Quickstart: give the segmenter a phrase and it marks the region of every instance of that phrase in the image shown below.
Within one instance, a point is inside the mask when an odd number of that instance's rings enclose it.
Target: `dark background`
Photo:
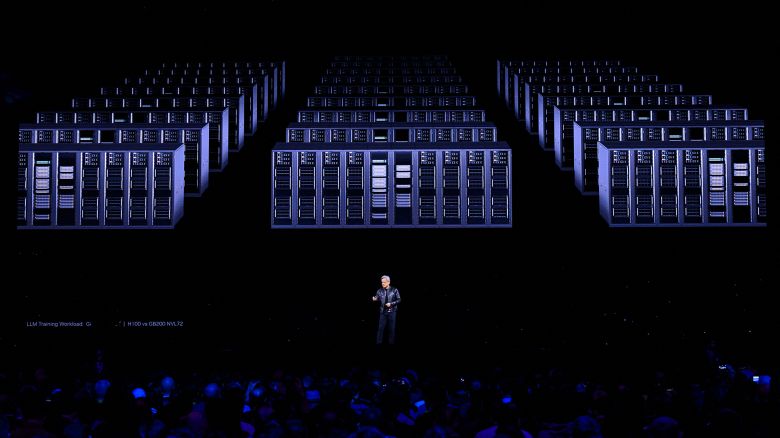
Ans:
[[[687,87],[687,92],[715,94],[715,102],[748,105],[752,119],[767,119],[771,133],[774,71],[768,66],[777,46],[769,44],[769,13],[744,2],[730,9],[680,9],[679,3],[628,3],[596,6],[536,5],[483,1],[456,5],[418,2],[310,5],[300,2],[262,2],[241,6],[222,1],[211,6],[180,2],[158,5],[154,2],[89,6],[24,4],[13,18],[23,30],[3,29],[4,51],[0,80],[5,93],[3,129],[7,143],[14,144],[16,123],[31,121],[34,111],[67,107],[69,97],[95,94],[99,86],[118,84],[120,79],[170,60],[288,59],[287,100],[221,174],[210,174],[210,187],[201,199],[187,199],[184,217],[174,231],[18,231],[7,225],[14,244],[1,310],[0,354],[20,366],[63,356],[65,365],[97,348],[105,348],[111,361],[136,367],[249,365],[273,362],[346,363],[368,357],[375,330],[376,309],[370,300],[382,274],[390,275],[403,296],[398,322],[399,358],[418,363],[471,362],[487,365],[519,357],[522,363],[569,364],[630,372],[648,366],[696,362],[706,343],[715,339],[725,357],[769,368],[778,323],[770,292],[777,284],[776,242],[767,229],[609,229],[599,216],[596,198],[582,198],[567,175],[527,136],[495,95],[495,57],[596,58],[619,59]],[[514,227],[509,229],[270,230],[270,153],[333,55],[442,54],[448,54],[513,149]],[[92,329],[26,329],[30,320],[90,320]],[[132,320],[182,320],[185,328],[162,329],[121,327]],[[13,187],[15,150],[4,150],[5,187]],[[9,196],[4,217],[14,217]]]

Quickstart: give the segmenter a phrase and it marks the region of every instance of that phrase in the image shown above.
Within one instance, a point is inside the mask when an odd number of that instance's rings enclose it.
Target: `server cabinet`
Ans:
[[[121,229],[158,228],[173,228],[183,215],[184,185],[184,144],[157,144],[125,143],[120,144],[60,143],[26,143],[19,145],[18,172],[17,229],[30,229],[69,228],[74,229],[103,228]]]
[[[573,61],[569,62],[563,61],[509,61],[504,63],[500,74],[501,86],[498,94],[503,97],[506,104],[511,108],[513,97],[520,92],[519,101],[523,103],[522,94],[526,75],[539,74],[567,75],[578,74],[636,74],[640,70],[636,67],[625,66],[619,61],[597,61]]]
[[[728,136],[723,132],[730,130],[726,125],[735,123],[734,127],[739,127],[740,123],[746,123],[747,109],[741,108],[733,109],[722,107],[720,109],[708,108],[689,109],[663,108],[648,110],[626,110],[617,114],[600,111],[577,115],[581,120],[572,123],[570,143],[573,159],[575,185],[585,195],[598,194],[598,152],[597,147],[599,141],[614,141],[681,140],[681,135],[669,135],[666,128],[686,131],[685,123],[694,128],[696,123],[701,124],[694,130],[698,133],[687,136],[697,142],[705,139],[706,124],[716,128],[714,132],[724,133],[719,138],[741,139],[763,139],[763,122],[748,122],[743,127],[749,131],[743,135]],[[636,126],[623,128],[619,124],[631,122],[609,120],[615,115],[630,116],[632,112],[636,118]],[[599,116],[598,121],[589,120],[594,115]],[[746,126],[755,126],[756,132],[752,131]],[[710,132],[706,137],[715,139]],[[698,119],[690,120],[691,115]],[[652,123],[646,118],[652,118]]]
[[[367,97],[335,96],[322,97],[316,96],[307,97],[307,108],[328,108],[332,107],[347,108],[398,108],[421,107],[447,108],[452,107],[472,107],[476,106],[476,98],[472,96],[447,95],[445,96],[399,96]]]
[[[151,76],[136,78],[125,78],[125,85],[138,87],[143,86],[159,86],[220,87],[237,87],[238,92],[245,94],[245,107],[251,108],[251,114],[256,114],[256,120],[251,126],[247,124],[247,134],[252,135],[258,127],[258,123],[266,121],[270,110],[273,108],[273,92],[267,74],[261,75],[217,76],[178,75],[158,76]],[[248,131],[251,127],[252,132]]]
[[[575,95],[574,94],[547,96],[546,103],[552,106],[553,115],[543,122],[545,143],[549,137],[554,143],[555,129],[554,110],[555,106],[569,106],[586,108],[593,107],[631,107],[654,106],[695,106],[706,107],[712,104],[712,95],[664,94],[637,95],[629,93],[617,95]],[[553,150],[553,146],[546,150]]]
[[[447,84],[443,85],[435,84],[425,84],[421,85],[318,85],[314,87],[314,95],[321,96],[370,96],[397,95],[401,96],[406,95],[422,96],[433,95],[463,95],[468,94],[468,86],[464,84]]]
[[[430,124],[422,123],[395,123],[379,127],[376,123],[354,123],[346,127],[340,127],[336,124],[330,125],[293,123],[288,126],[286,138],[287,143],[419,143],[442,142],[495,142],[497,138],[497,132],[495,126],[490,123],[481,122],[477,123]]]
[[[358,145],[342,143],[324,145],[315,149],[308,149],[302,144],[279,144],[274,148],[272,163],[272,228],[351,227],[512,227],[511,152],[506,143],[474,144],[453,143],[445,144],[403,144],[370,143]]]
[[[94,110],[73,110],[37,112],[36,117],[36,124],[54,124],[61,125],[84,124],[152,124],[156,125],[183,124],[207,124],[209,133],[208,152],[208,166],[210,171],[215,172],[223,171],[228,162],[228,108],[207,111],[169,110],[136,110],[130,111]]]
[[[485,110],[407,110],[399,109],[397,110],[342,110],[338,111],[330,110],[306,110],[298,112],[298,123],[377,123],[377,124],[414,122],[443,123],[486,122]]]
[[[184,144],[185,195],[190,196],[201,196],[208,186],[209,177],[208,124],[170,124],[165,126],[144,124],[124,124],[120,126],[112,124],[79,124],[66,126],[59,124],[22,124],[19,128],[19,144],[34,143],[61,144],[88,143],[94,144],[151,143],[165,143]]]
[[[574,156],[573,135],[573,122],[578,121],[620,122],[625,121],[664,121],[743,120],[747,119],[747,109],[724,106],[714,107],[710,104],[712,97],[708,95],[687,96],[682,95],[676,100],[684,102],[679,106],[675,105],[657,106],[653,99],[640,99],[629,106],[597,107],[592,107],[588,101],[581,101],[568,104],[572,99],[557,99],[567,104],[561,105],[555,105],[553,109],[553,142],[557,164],[564,170],[572,170]]]
[[[272,110],[278,105],[278,101],[283,98],[286,92],[286,61],[261,61],[257,62],[205,62],[163,63],[160,68],[147,71],[148,75],[175,75],[183,71],[190,75],[205,75],[230,76],[250,75],[257,76],[265,74],[269,77],[269,106]]]
[[[164,85],[134,86],[126,85],[118,87],[101,87],[99,95],[114,97],[127,97],[166,96],[175,97],[214,96],[225,96],[244,95],[244,113],[241,115],[244,119],[245,136],[254,134],[257,130],[259,114],[266,112],[267,108],[262,106],[262,102],[258,97],[258,83],[253,83],[242,85]],[[262,114],[260,118],[264,120]]]
[[[594,194],[597,190],[598,173],[600,168],[598,161],[597,142],[642,141],[670,142],[688,141],[692,142],[705,141],[731,141],[764,140],[764,121],[651,121],[637,122],[574,122],[574,145],[575,183],[583,194]]]
[[[423,75],[428,76],[451,76],[457,74],[456,69],[452,67],[340,67],[332,68],[325,69],[324,74],[328,76],[410,76],[410,77]]]
[[[239,150],[243,147],[245,137],[244,120],[244,96],[240,94],[225,96],[191,97],[156,96],[138,97],[103,97],[85,98],[81,97],[72,99],[72,109],[124,109],[128,110],[175,109],[188,109],[209,111],[210,110],[228,108],[229,116],[227,120],[228,126],[228,145],[230,150]]]
[[[345,75],[323,75],[320,82],[324,85],[402,85],[425,84],[459,84],[463,83],[462,77],[458,75]]]
[[[570,68],[571,73],[549,72],[530,74],[532,73],[515,73],[508,92],[510,109],[514,109],[515,117],[521,121],[525,121],[527,103],[526,84],[553,84],[602,83],[606,84],[613,83],[641,83],[645,82],[656,83],[660,81],[660,77],[656,75],[646,75],[623,71],[636,70],[626,67],[580,67],[578,68]],[[536,107],[535,102],[529,102],[532,107]],[[529,97],[533,99],[534,95]]]
[[[764,141],[686,141],[662,143],[650,140],[641,142],[598,142],[599,175],[599,199],[601,216],[612,226],[628,227],[637,226],[766,226],[766,194]]]
[[[681,95],[684,87],[680,84],[631,83],[629,84],[602,84],[598,85],[584,84],[549,85],[538,85],[526,84],[526,121],[536,128],[529,128],[529,132],[538,134],[540,147],[546,150],[552,150],[553,107],[560,96],[590,95],[602,96],[615,95]],[[535,108],[531,101],[536,100]],[[528,93],[534,94],[532,99]]]

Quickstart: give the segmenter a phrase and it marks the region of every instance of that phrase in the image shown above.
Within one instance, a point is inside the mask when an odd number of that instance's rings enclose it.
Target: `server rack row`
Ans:
[[[508,104],[514,112],[516,118],[521,121],[525,120],[526,108],[526,84],[556,84],[599,83],[610,84],[651,82],[656,84],[661,78],[657,75],[645,75],[632,72],[624,73],[629,67],[579,67],[574,72],[562,74],[558,72],[546,72],[530,74],[515,74],[508,91]]]
[[[312,108],[340,107],[347,108],[373,107],[374,108],[387,107],[391,108],[396,107],[400,108],[405,107],[474,107],[477,99],[473,96],[395,96],[373,97],[350,97],[346,96],[320,97],[316,97],[312,96],[307,98],[307,107]]]
[[[358,61],[362,62],[377,61],[446,61],[450,58],[446,55],[338,55],[333,58],[334,61]]]
[[[258,116],[263,120],[267,117],[267,102],[263,104],[262,99],[258,99],[258,83],[250,83],[242,85],[179,85],[132,86],[128,85],[116,87],[100,87],[100,96],[119,97],[137,97],[158,96],[181,97],[198,97],[213,96],[218,97],[244,95],[244,111],[241,115],[244,119],[245,136],[251,136],[258,130]]]
[[[468,86],[464,84],[434,85],[426,84],[428,85],[407,85],[403,86],[385,85],[318,85],[314,87],[314,95],[336,96],[341,95],[418,95],[422,96],[429,95],[459,95],[468,94]]]
[[[164,126],[144,124],[124,124],[120,126],[112,124],[82,124],[66,126],[55,124],[21,124],[19,128],[19,144],[33,143],[56,144],[92,144],[105,145],[109,144],[164,143],[184,144],[185,195],[190,196],[201,196],[208,186],[209,178],[208,124],[169,124]]]
[[[65,144],[29,143],[19,145],[18,161],[17,212],[17,227],[21,229],[70,228],[173,228],[183,215],[184,183],[184,145],[172,143],[162,144]]]
[[[680,106],[709,107],[712,103],[713,95],[683,94],[659,94],[641,95],[633,94],[611,95],[576,95],[572,94],[560,95],[540,95],[540,105],[537,118],[537,133],[539,145],[545,150],[553,150],[555,135],[555,106],[563,106],[582,107],[582,108],[602,106],[624,107],[669,106]]]
[[[553,138],[556,164],[563,170],[572,170],[574,155],[574,122],[598,122],[602,123],[625,122],[643,122],[652,121],[657,122],[680,121],[713,121],[748,120],[748,112],[746,108],[720,105],[694,106],[676,106],[660,107],[656,106],[614,107],[586,108],[571,105],[561,106],[556,105],[554,109]],[[702,99],[701,102],[708,103],[710,99]]]
[[[245,114],[244,107],[244,96],[240,94],[226,96],[190,97],[154,96],[125,98],[117,97],[84,98],[80,97],[72,99],[72,108],[76,109],[111,110],[129,110],[133,111],[158,109],[163,110],[176,109],[199,110],[203,111],[228,109],[229,115],[227,119],[228,129],[229,150],[239,151],[244,145],[245,135],[244,123],[245,118],[241,115]]]
[[[545,149],[552,150],[552,137],[551,132],[553,120],[553,107],[560,96],[593,95],[599,96],[620,95],[678,95],[684,93],[682,84],[635,83],[623,84],[567,84],[563,85],[535,84],[525,83],[526,101],[525,105],[526,125],[529,133],[538,134],[540,146]]]
[[[274,148],[272,164],[272,191],[273,207],[272,228],[299,227],[510,227],[512,214],[511,167],[511,151],[505,143],[485,145],[475,144],[407,144],[402,148],[395,144],[389,149],[387,143],[355,145],[346,144],[330,144],[316,148],[303,148],[297,144],[279,144]]]
[[[343,110],[339,111],[329,110],[311,110],[309,111],[299,111],[297,121],[301,123],[394,123],[421,122],[452,122],[456,123],[469,122],[486,122],[485,110],[379,110]]]
[[[168,110],[98,111],[87,110],[44,111],[36,114],[35,122],[39,124],[60,125],[89,124],[113,124],[117,125],[132,124],[168,125],[173,124],[207,124],[209,137],[208,150],[208,169],[213,172],[221,172],[228,163],[228,108],[223,109],[210,111]]]
[[[335,61],[330,63],[330,68],[418,68],[441,67],[451,67],[451,61]]]
[[[666,143],[647,141],[643,142],[598,142],[600,212],[610,226],[765,226],[767,218],[766,205],[766,170],[764,141],[731,141]]]
[[[229,75],[242,74],[250,71],[254,74],[265,70],[271,74],[271,80],[269,84],[272,92],[268,95],[272,97],[271,106],[274,109],[278,104],[278,100],[284,98],[286,91],[286,61],[283,60],[279,61],[253,61],[231,62],[184,62],[162,63],[160,69],[167,70],[175,69],[179,70],[184,69],[188,71],[204,69],[214,69],[216,74]]]
[[[426,75],[427,76],[434,75],[449,76],[457,74],[455,67],[362,67],[339,67],[335,68],[326,68],[323,75],[330,76],[355,76],[359,75],[372,76],[397,76],[401,75],[406,76]]]
[[[431,84],[458,84],[463,83],[462,77],[458,75],[380,75],[343,75],[338,74],[334,75],[323,75],[321,79],[322,84],[338,85],[342,84],[387,85]]]
[[[594,194],[602,180],[598,176],[601,166],[598,161],[597,142],[629,142],[652,141],[660,144],[678,142],[686,142],[692,144],[699,142],[723,142],[764,140],[764,121],[694,121],[638,122],[574,122],[573,132],[575,184],[583,194]]]
[[[578,74],[613,73],[637,73],[639,68],[623,66],[620,60],[581,60],[577,61],[571,60],[567,61],[561,60],[499,60],[497,62],[497,88],[499,96],[503,96],[506,104],[509,105],[513,91],[518,88],[514,78],[514,74],[529,74],[533,73],[552,74]],[[520,81],[519,86],[523,86],[524,82]]]
[[[389,126],[379,127],[372,123],[355,123],[347,127],[341,127],[312,123],[308,124],[296,123],[290,124],[286,131],[286,143],[293,143],[423,143],[446,142],[495,142],[497,138],[497,132],[494,124],[483,122],[474,123],[448,124],[433,125],[422,123],[395,123]]]
[[[245,75],[215,76],[187,74],[166,74],[162,75],[153,75],[138,77],[126,77],[123,85],[134,86],[169,86],[202,87],[206,86],[215,87],[221,86],[236,87],[246,95],[247,102],[260,121],[265,121],[270,110],[276,106],[274,103],[276,90],[272,87],[272,83],[267,74],[257,75]],[[258,90],[252,90],[254,86]],[[202,92],[198,94],[210,94]]]
[[[524,119],[523,111],[525,84],[527,82],[543,82],[546,77],[557,77],[590,75],[635,75],[639,73],[638,67],[620,66],[580,66],[578,67],[520,67],[508,70],[503,91],[503,96],[508,106],[515,109],[516,117],[520,120]]]
[[[585,121],[619,122],[638,121],[674,121],[697,120],[725,120],[729,119],[742,120],[747,119],[747,110],[724,107],[713,107],[710,103],[713,97],[709,95],[691,96],[689,100],[684,94],[682,100],[690,101],[692,105],[688,107],[678,106],[635,105],[628,107],[617,107],[594,110],[582,106],[583,102],[575,102],[575,105],[554,105],[553,110],[553,122],[552,126],[553,146],[555,153],[555,161],[562,170],[571,170],[574,153],[574,122],[578,120]]]

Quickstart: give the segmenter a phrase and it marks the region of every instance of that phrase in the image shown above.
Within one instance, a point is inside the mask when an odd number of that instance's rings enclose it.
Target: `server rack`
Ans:
[[[640,83],[622,84],[603,84],[598,85],[586,84],[574,84],[558,85],[530,84],[526,83],[526,124],[530,124],[529,132],[538,134],[540,147],[547,150],[552,150],[553,107],[557,102],[558,96],[591,95],[605,96],[610,95],[640,95],[644,94],[653,95],[674,94],[678,95],[683,93],[683,86],[679,84]]]
[[[357,75],[372,76],[399,76],[422,75],[430,76],[434,75],[443,76],[457,75],[455,67],[361,67],[357,68],[353,67],[345,68],[326,68],[324,74],[327,76],[343,76],[348,75],[353,76]]]
[[[563,170],[572,170],[574,153],[573,132],[575,120],[592,121],[619,121],[642,120],[672,120],[685,120],[690,117],[694,120],[706,120],[708,113],[715,117],[722,117],[726,115],[725,111],[712,106],[712,95],[684,94],[678,95],[631,96],[609,96],[605,98],[597,96],[558,96],[553,99],[552,136],[556,163]],[[739,110],[727,112],[734,117],[738,117]],[[709,113],[711,107],[714,111]]]
[[[260,121],[266,121],[270,109],[274,108],[274,93],[273,82],[267,73],[238,75],[210,75],[185,74],[173,74],[151,75],[135,78],[124,78],[125,85],[139,86],[166,85],[201,86],[239,86],[240,90],[246,94],[247,102],[252,108],[257,107],[256,112]],[[251,90],[254,83],[257,87],[257,91]]]
[[[434,68],[453,67],[449,61],[335,61],[330,63],[330,68],[336,69],[337,68]]]
[[[764,121],[691,121],[639,122],[574,122],[574,155],[575,183],[583,194],[595,194],[597,189],[595,182],[600,181],[598,173],[601,166],[598,162],[597,142],[640,141],[673,142],[686,141],[731,141],[764,140]]]
[[[286,61],[282,60],[276,60],[272,61],[247,61],[228,63],[221,63],[220,67],[246,68],[274,69],[276,77],[274,87],[274,94],[273,105],[275,108],[278,104],[278,100],[284,98],[286,91]],[[212,63],[212,66],[216,66],[218,63]]]
[[[416,95],[420,96],[433,95],[463,95],[468,94],[468,86],[464,84],[448,84],[444,85],[432,84],[426,84],[422,85],[318,85],[314,87],[314,95],[323,96],[355,95],[364,96],[391,95]]]
[[[589,107],[624,107],[662,106],[666,107],[686,106],[709,107],[712,102],[712,95],[665,94],[635,95],[630,93],[619,95],[562,95],[548,96],[545,103],[552,106],[552,116],[547,116],[543,122],[546,142],[550,139],[554,144],[555,133],[554,107],[558,106]],[[554,149],[554,145],[549,150]]]
[[[605,123],[643,121],[656,121],[660,122],[675,121],[700,121],[711,120],[715,121],[742,120],[748,120],[748,112],[746,108],[724,105],[715,106],[709,105],[710,99],[703,95],[700,100],[692,102],[702,104],[698,106],[672,106],[660,107],[651,103],[647,106],[638,105],[627,107],[588,107],[572,105],[555,105],[554,110],[554,144],[556,164],[563,170],[574,170],[574,122],[601,122]],[[580,177],[587,179],[587,166],[579,169]],[[584,185],[584,181],[579,181],[578,186],[581,190]],[[596,144],[592,142],[591,146],[594,155]],[[595,189],[597,177],[593,181]],[[580,151],[582,157],[584,152]]]
[[[127,77],[123,80],[123,85],[134,86],[177,86],[237,86],[246,96],[246,105],[250,105],[257,117],[258,121],[266,121],[269,113],[273,106],[273,91],[269,84],[269,78],[265,75],[260,77],[250,76],[176,76],[149,76],[133,78]],[[256,123],[252,128],[254,133],[258,127]],[[254,83],[257,87],[256,94],[253,89]]]
[[[499,95],[503,97],[507,105],[511,106],[512,99],[516,92],[521,93],[524,83],[523,76],[533,74],[591,74],[610,73],[619,74],[638,73],[638,67],[623,66],[620,61],[582,61],[578,62],[550,61],[507,61],[499,71],[499,78],[500,84]],[[522,94],[519,101],[522,102]]]
[[[485,110],[408,110],[398,109],[396,110],[342,110],[338,111],[330,110],[313,110],[299,111],[297,121],[301,123],[391,123],[424,122],[441,123],[486,122]]]
[[[660,82],[659,75],[640,75],[631,70],[638,70],[637,68],[624,67],[586,67],[568,68],[566,72],[554,71],[550,72],[551,68],[525,68],[519,73],[514,73],[512,81],[509,82],[510,86],[507,92],[509,108],[514,110],[515,116],[519,121],[525,121],[526,113],[526,102],[525,85],[530,84],[600,83]],[[526,72],[523,70],[543,70],[542,72],[534,73]],[[535,106],[534,102],[530,103]]]
[[[371,97],[331,96],[325,97],[311,96],[307,98],[307,107],[312,108],[326,108],[330,107],[351,108],[373,107],[374,108],[386,107],[390,108],[397,107],[438,107],[442,108],[455,107],[472,107],[476,106],[476,100],[475,96],[450,95],[446,96],[393,96]]]
[[[158,70],[162,72],[183,70],[203,72],[212,71],[217,74],[226,75],[236,75],[249,73],[253,75],[267,73],[270,75],[269,85],[270,89],[269,95],[270,99],[269,103],[272,109],[278,105],[278,100],[284,97],[286,90],[286,61],[262,61],[260,62],[223,62],[219,63],[211,62],[205,62],[163,63]]]
[[[344,84],[349,85],[355,84],[372,85],[398,85],[421,84],[459,84],[463,83],[462,77],[458,75],[355,75],[323,75],[321,79],[321,83],[327,85],[340,85]]]
[[[338,55],[333,58],[336,61],[399,61],[403,62],[422,61],[446,61],[450,58],[446,55]]]
[[[442,144],[419,143],[397,144],[378,143],[356,144],[335,143],[308,149],[302,144],[278,144],[274,149],[272,163],[272,228],[354,227],[512,227],[511,151],[505,143],[473,144],[454,143]]]
[[[642,142],[598,142],[599,176],[599,199],[601,215],[612,226],[766,226],[766,178],[764,141],[685,141],[670,143],[646,141]]]
[[[172,124],[207,124],[209,133],[208,154],[208,166],[210,171],[218,172],[224,169],[228,161],[228,109],[224,108],[220,110],[206,111],[168,110],[149,110],[115,111],[107,110],[103,111],[79,110],[52,111],[38,112],[36,116],[36,123],[55,125],[90,124],[152,124],[157,126]]]
[[[228,145],[230,150],[240,150],[244,144],[244,117],[238,116],[244,114],[244,96],[240,94],[225,96],[189,97],[153,96],[125,98],[119,97],[108,97],[86,98],[80,97],[72,99],[72,109],[130,109],[134,111],[139,110],[166,109],[188,109],[208,111],[216,109],[221,110],[226,107],[229,111],[228,124]]]
[[[470,123],[437,124],[419,123],[395,123],[390,125],[378,126],[373,123],[354,123],[346,127],[308,123],[291,123],[286,130],[286,143],[420,143],[443,142],[497,142],[497,133],[495,125],[484,122]]]
[[[225,96],[244,95],[244,111],[242,115],[244,119],[245,136],[252,136],[258,129],[258,118],[265,120],[267,116],[267,97],[265,102],[258,98],[258,83],[247,83],[240,85],[208,85],[176,84],[136,86],[125,85],[118,87],[100,87],[100,96],[119,97],[130,97],[163,96],[178,97]]]
[[[154,144],[125,143],[121,144],[102,144],[28,143],[19,145],[18,168],[17,229],[68,228],[72,229],[105,228],[119,229],[160,228],[173,228],[183,214],[184,186],[184,145],[172,143]]]
[[[185,196],[201,196],[208,186],[209,177],[208,124],[170,124],[165,126],[145,124],[125,124],[120,126],[112,124],[81,124],[66,126],[59,124],[20,124],[19,129],[19,143],[76,144],[88,143],[97,144],[146,143],[167,143],[184,144]]]

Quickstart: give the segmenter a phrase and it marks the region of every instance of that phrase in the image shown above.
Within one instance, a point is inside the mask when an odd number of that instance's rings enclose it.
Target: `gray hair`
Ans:
[[[391,280],[389,276],[387,275],[383,275],[381,278],[381,280],[385,280],[385,279],[389,282]]]

